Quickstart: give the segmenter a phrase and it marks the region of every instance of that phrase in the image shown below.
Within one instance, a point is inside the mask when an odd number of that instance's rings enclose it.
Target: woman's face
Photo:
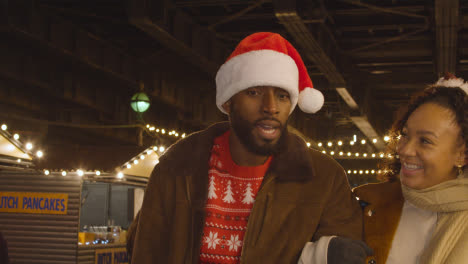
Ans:
[[[427,188],[448,180],[453,179],[457,176],[456,166],[464,161],[464,151],[465,147],[460,137],[460,128],[454,120],[453,112],[443,107],[433,103],[425,103],[417,108],[409,117],[406,124],[402,130],[401,137],[397,146],[397,150],[401,163],[400,179],[403,184],[414,189],[422,189]]]

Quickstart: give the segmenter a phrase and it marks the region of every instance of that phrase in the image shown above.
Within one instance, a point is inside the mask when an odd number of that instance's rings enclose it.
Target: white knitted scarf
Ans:
[[[446,263],[455,264],[468,263],[468,174],[466,171],[463,177],[456,178],[425,189],[419,190],[412,189],[402,184],[403,195],[407,201],[422,209],[437,212],[438,218],[435,229],[429,244],[422,254],[420,261],[421,264],[441,264]]]

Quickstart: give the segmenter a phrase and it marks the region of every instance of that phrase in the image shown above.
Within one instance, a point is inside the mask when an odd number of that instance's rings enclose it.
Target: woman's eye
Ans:
[[[431,144],[433,143],[429,140],[425,138],[422,138],[420,139],[421,143],[426,144]]]

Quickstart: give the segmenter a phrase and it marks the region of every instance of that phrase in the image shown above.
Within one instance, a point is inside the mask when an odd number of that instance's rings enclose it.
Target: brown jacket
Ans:
[[[307,148],[304,141],[295,135],[288,134],[288,143],[281,153],[275,156],[265,176],[256,198],[248,223],[246,234],[244,238],[241,263],[296,263],[306,242],[313,241],[325,235],[339,235],[361,240],[362,226],[361,211],[357,202],[351,192],[343,169],[331,158],[318,152]],[[214,138],[229,130],[229,123],[220,123],[180,141],[167,150],[154,170],[148,183],[137,227],[131,263],[137,264],[170,263],[198,263],[204,220],[204,208],[207,197],[208,185],[208,163]]]
[[[374,255],[367,258],[367,263],[385,263],[387,259],[400,218],[404,202],[400,181],[369,184],[358,187],[352,190],[359,199],[367,204],[363,209],[364,235],[365,241],[374,251]]]

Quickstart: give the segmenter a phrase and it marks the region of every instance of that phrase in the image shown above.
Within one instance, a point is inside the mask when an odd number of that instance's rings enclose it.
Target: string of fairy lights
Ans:
[[[22,143],[20,140],[20,135],[16,133],[13,134],[9,133],[7,124],[1,124],[0,128],[6,135],[10,137],[9,140],[10,140],[16,144],[16,145],[21,147],[26,153],[30,155],[34,155],[38,158],[42,158],[44,154],[45,153],[41,150],[37,150],[34,154],[33,151],[34,147],[32,143],[30,142]],[[18,159],[18,162],[21,162],[21,159]]]
[[[312,146],[311,142],[306,142],[307,147],[317,149],[323,153],[331,156],[336,159],[374,159],[393,158],[392,155],[381,152],[376,153],[356,152],[342,150],[337,148],[347,145],[349,146],[364,145],[378,142],[377,138],[372,139],[370,142],[364,139],[358,140],[355,134],[352,139],[346,145],[344,140],[333,140],[322,142],[318,142],[316,146]],[[80,177],[111,176],[120,180],[124,179],[125,175],[121,170],[129,169],[138,164],[142,160],[153,153],[157,153],[161,156],[167,148],[163,145],[154,145],[146,149],[122,165],[115,173],[103,172],[98,170],[88,171],[83,169],[69,170],[61,170],[43,169],[44,175],[62,175],[60,176],[75,175]],[[44,158],[44,151],[38,150],[33,154],[34,145],[30,142],[23,143],[19,140],[21,136],[17,133],[11,134],[7,131],[8,127],[5,123],[0,126],[2,131],[19,145],[30,154],[38,158]],[[148,132],[176,138],[186,138],[187,132],[178,131],[156,126],[147,123],[146,128]],[[368,169],[348,169],[347,172],[349,175],[356,174],[354,175],[379,174],[383,172],[380,170]],[[383,142],[387,142],[391,139],[387,136],[383,137]],[[23,162],[19,158],[18,163]]]

